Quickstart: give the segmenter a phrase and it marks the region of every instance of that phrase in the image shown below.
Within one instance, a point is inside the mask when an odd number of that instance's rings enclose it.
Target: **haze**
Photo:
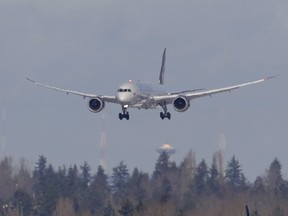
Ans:
[[[195,152],[198,162],[203,158],[210,164],[213,154],[221,145],[225,147],[225,162],[235,155],[248,179],[254,181],[256,176],[263,174],[276,156],[282,164],[284,177],[288,176],[287,138],[288,82],[287,64],[288,50],[288,3],[284,1],[255,0],[233,1],[224,0],[188,1],[157,0],[151,1],[62,0],[64,1],[0,0],[0,73],[1,143],[1,155],[12,156],[16,161],[23,157],[29,160],[33,166],[39,155],[47,156],[48,162],[56,166],[82,164],[87,161],[95,171],[100,162],[99,144],[104,130],[106,138],[106,147],[104,157],[108,172],[122,160],[131,169],[137,167],[143,171],[151,173],[158,155],[155,150],[165,143],[171,144],[177,151],[172,159],[179,164],[191,148]],[[120,121],[117,116],[122,107],[107,103],[104,112],[95,115],[87,110],[87,101],[79,97],[60,93],[36,87],[25,80],[27,76],[48,84],[89,93],[113,95],[120,84],[130,79],[157,82],[161,63],[163,48],[167,48],[165,82],[172,91],[200,88],[216,88],[251,81],[271,75],[280,74],[278,78],[253,86],[226,93],[191,101],[190,110],[179,114],[169,107],[172,117],[171,121],[159,119],[159,110],[140,110],[130,109],[130,121]]]

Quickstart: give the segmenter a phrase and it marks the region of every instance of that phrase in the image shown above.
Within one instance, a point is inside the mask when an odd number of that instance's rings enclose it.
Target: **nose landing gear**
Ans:
[[[129,112],[125,113],[121,114],[123,113],[119,113],[119,119],[122,120],[123,118],[127,118],[125,119],[129,120]]]
[[[129,106],[122,106],[122,112],[124,113],[119,113],[119,119],[122,120],[124,118],[126,118],[126,120],[129,120],[129,112],[127,111],[128,107]]]

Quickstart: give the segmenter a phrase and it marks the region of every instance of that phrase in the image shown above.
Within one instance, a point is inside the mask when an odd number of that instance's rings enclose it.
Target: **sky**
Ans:
[[[0,70],[1,156],[11,156],[16,163],[23,157],[33,166],[41,154],[47,157],[48,162],[57,167],[61,166],[82,165],[86,160],[94,172],[101,158],[105,160],[107,174],[123,160],[131,172],[134,166],[145,172],[152,173],[158,156],[156,149],[165,143],[171,144],[176,150],[173,160],[179,165],[190,149],[195,152],[198,163],[203,157],[210,166],[213,153],[219,150],[219,146],[225,144],[224,156],[225,164],[235,155],[248,179],[253,182],[257,176],[264,174],[275,157],[280,160],[284,177],[288,178],[288,126],[288,102],[287,98],[288,86],[288,2],[281,0],[216,0],[141,0],[137,1],[131,0],[60,0],[41,1],[35,0],[0,0]],[[43,83],[69,89],[90,93],[114,95],[119,85],[131,79],[152,82],[158,82],[163,49],[167,47],[165,83],[172,92],[198,88],[213,89],[255,80],[268,76],[280,74],[276,78],[260,84],[247,87],[231,92],[193,100],[190,107],[186,112],[178,113],[170,105],[171,120],[161,120],[159,114],[160,110],[142,110],[130,109],[130,121],[118,120],[118,114],[121,110],[120,105],[106,104],[104,111],[96,114],[89,112],[86,99],[34,86],[24,78],[29,77]],[[100,149],[101,140],[105,140],[105,150]]]

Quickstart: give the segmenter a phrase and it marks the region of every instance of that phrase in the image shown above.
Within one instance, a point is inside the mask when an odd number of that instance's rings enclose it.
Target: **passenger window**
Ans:
[[[128,89],[128,92],[131,92],[131,89]]]
[[[127,92],[127,89],[124,89],[124,92]]]

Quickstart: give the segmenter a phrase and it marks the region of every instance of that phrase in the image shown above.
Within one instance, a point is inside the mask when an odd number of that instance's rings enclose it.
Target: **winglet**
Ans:
[[[159,80],[159,84],[164,84],[164,79],[165,67],[166,53],[166,49],[165,47],[162,57],[162,62],[160,71]]]

